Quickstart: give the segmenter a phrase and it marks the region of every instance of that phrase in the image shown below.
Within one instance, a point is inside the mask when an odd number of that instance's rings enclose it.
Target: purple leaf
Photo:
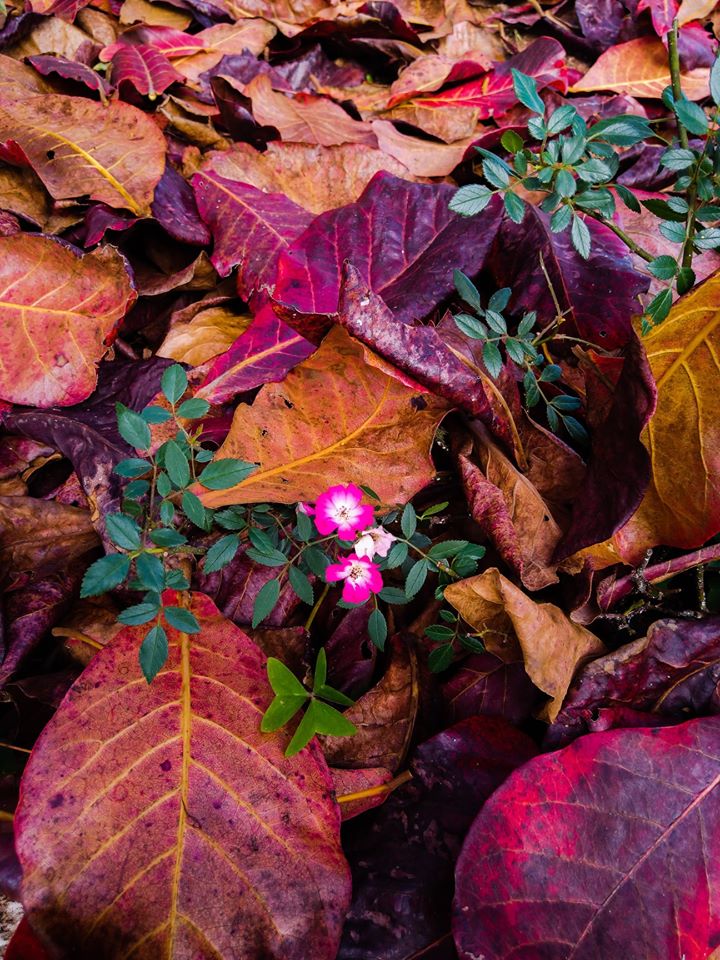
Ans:
[[[152,215],[168,233],[172,237],[181,242],[203,247],[210,243],[211,237],[210,233],[200,216],[192,188],[182,175],[168,162],[162,177],[156,186],[151,208]]]
[[[88,89],[100,93],[103,98],[111,93],[112,87],[99,73],[84,64],[73,61],[63,56],[43,55],[29,56],[27,60],[42,76],[56,75],[64,79],[75,81],[82,84]]]

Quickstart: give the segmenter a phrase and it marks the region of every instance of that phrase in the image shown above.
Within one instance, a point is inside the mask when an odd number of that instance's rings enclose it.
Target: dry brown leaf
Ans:
[[[201,31],[196,35],[197,39],[201,39],[205,46],[205,50],[195,54],[173,59],[173,67],[191,82],[197,82],[200,75],[214,66],[226,55],[241,54],[246,48],[256,55],[260,55],[277,32],[275,27],[263,20],[253,19],[245,19],[233,24],[220,24]]]
[[[281,384],[265,384],[252,405],[239,404],[229,434],[215,459],[232,457],[259,464],[258,469],[235,487],[217,491],[196,489],[208,508],[234,503],[314,501],[329,485],[350,481],[371,486],[385,504],[404,503],[431,480],[434,472],[429,453],[434,434],[449,405],[421,388],[414,389],[395,377],[393,369],[336,326],[313,355],[293,369]]]
[[[479,109],[471,107],[446,106],[441,109],[427,107],[414,103],[404,103],[381,113],[380,118],[409,124],[422,130],[426,133],[447,143],[452,143],[474,136],[478,139],[486,129],[478,123]]]
[[[538,604],[501,574],[496,568],[490,568],[479,575],[445,587],[445,597],[471,627],[483,635],[483,641],[488,651],[509,662],[521,654],[527,674],[535,685],[553,699],[544,709],[544,716],[551,721],[557,716],[568,688],[578,667],[588,659],[605,654],[605,649],[600,640],[582,626],[571,622],[560,608],[548,603]]]
[[[56,17],[42,18],[37,25],[33,27],[30,33],[19,42],[6,49],[6,53],[21,59],[25,57],[48,53],[75,59],[79,51],[83,48],[88,49],[92,47],[93,41],[89,35],[76,26]]]
[[[28,496],[0,497],[0,565],[5,575],[15,575],[25,572],[39,573],[66,569],[100,544],[87,511],[51,501],[42,501]]]
[[[375,121],[370,124],[376,136],[380,149],[402,163],[414,175],[420,177],[443,177],[449,175],[462,160],[466,151],[476,138],[472,137],[452,144],[432,142],[400,133],[391,122],[383,121]]]
[[[124,0],[120,10],[119,23],[128,25],[136,23],[142,23],[153,26],[165,26],[185,31],[192,21],[192,16],[182,10],[156,3],[152,3],[147,0]]]
[[[163,342],[157,352],[158,356],[175,360],[193,366],[198,366],[225,352],[232,344],[248,327],[252,319],[251,315],[239,315],[227,306],[227,298],[222,298],[222,304],[207,304],[203,301],[179,311],[173,315],[170,328]]]
[[[52,88],[44,79],[40,73],[31,67],[11,57],[0,54],[0,97],[20,98],[39,94],[52,92]]]
[[[270,143],[263,154],[248,144],[237,143],[228,151],[211,153],[202,168],[216,173],[228,179],[247,183],[266,192],[282,192],[294,202],[317,214],[354,202],[377,172],[383,170],[408,180],[415,179],[403,164],[379,150],[355,144],[346,144],[324,148],[314,145],[287,143]]]
[[[382,767],[395,771],[404,760],[413,732],[419,701],[418,666],[416,653],[412,646],[412,638],[401,635],[393,637],[389,644],[391,653],[386,671],[379,683],[361,697],[343,715],[358,727],[352,738],[330,736],[321,738],[323,749],[328,763],[336,767],[351,767],[355,768]]]

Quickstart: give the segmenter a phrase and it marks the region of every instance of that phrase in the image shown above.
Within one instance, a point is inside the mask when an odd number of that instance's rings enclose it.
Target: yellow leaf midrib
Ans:
[[[191,693],[190,640],[187,633],[178,633],[181,659],[180,729],[182,748],[182,763],[180,787],[180,805],[178,813],[178,825],[176,843],[176,856],[171,887],[171,893],[168,944],[168,960],[172,960],[177,931],[178,917],[178,905],[187,820],[187,807],[189,788],[189,776],[191,753],[191,716],[192,712]]]

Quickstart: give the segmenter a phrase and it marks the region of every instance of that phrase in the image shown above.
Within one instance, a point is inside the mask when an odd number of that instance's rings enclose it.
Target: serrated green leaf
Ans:
[[[676,102],[674,106],[674,111],[678,120],[686,129],[691,134],[697,136],[704,136],[707,132],[709,128],[708,119],[705,113],[699,105],[688,100],[683,99]]]
[[[203,568],[206,573],[210,573],[215,572],[223,568],[232,561],[238,550],[240,541],[236,534],[231,534],[221,538],[209,548],[203,563]]]
[[[513,80],[513,86],[516,97],[521,103],[536,114],[543,115],[545,111],[545,106],[537,91],[537,85],[535,80],[531,77],[513,68],[511,72]]]
[[[436,648],[432,650],[428,657],[428,666],[432,673],[437,673],[442,672],[452,664],[454,657],[454,649],[452,643],[448,643]]]
[[[140,415],[145,422],[150,425],[156,425],[165,423],[172,418],[172,413],[165,408],[158,405],[151,404],[143,408]]]
[[[189,634],[194,634],[199,633],[201,628],[196,618],[192,612],[182,607],[176,606],[168,606],[163,608],[164,617],[170,625],[177,630]]]
[[[489,374],[493,379],[497,378],[502,370],[502,357],[499,349],[495,342],[488,341],[484,344],[482,352],[482,357]]]
[[[185,454],[179,445],[175,440],[168,440],[164,446],[164,466],[171,480],[175,486],[182,489],[188,485],[190,481],[190,468],[188,460]]]
[[[401,529],[406,539],[410,539],[415,533],[417,526],[417,520],[416,513],[412,504],[407,502],[401,514]]]
[[[199,483],[208,489],[215,490],[227,489],[241,482],[257,469],[257,465],[233,458],[224,458],[224,459],[212,461],[203,471],[199,478]]]
[[[175,547],[183,545],[187,543],[187,538],[176,530],[172,528],[157,528],[150,533],[150,539],[156,545],[162,547]]]
[[[493,196],[493,192],[484,184],[470,184],[459,188],[452,198],[449,203],[449,209],[453,212],[465,217],[475,216],[485,209]]]
[[[479,292],[471,279],[458,269],[454,269],[453,274],[454,286],[461,299],[467,303],[477,311],[482,313],[482,305]]]
[[[98,595],[117,587],[125,580],[129,572],[131,560],[126,554],[108,554],[108,555],[97,560],[89,567],[84,576],[81,587],[80,596],[84,598]]]
[[[420,590],[424,584],[427,577],[428,567],[427,563],[425,559],[420,559],[414,563],[407,575],[405,585],[405,593],[408,598],[414,597]]]
[[[128,607],[119,614],[117,619],[121,623],[128,626],[134,626],[144,624],[158,615],[159,607],[157,603],[144,602],[139,604]]]
[[[306,574],[295,566],[290,566],[288,575],[290,584],[297,597],[305,603],[311,606],[314,602],[314,594],[312,586]]]
[[[184,513],[191,522],[201,529],[205,530],[209,529],[212,516],[212,512],[206,509],[196,495],[190,491],[184,491],[182,498],[182,508]]]
[[[116,403],[115,407],[119,432],[123,439],[131,446],[138,450],[148,450],[151,444],[151,435],[149,427],[140,415],[120,403]]]
[[[511,220],[517,224],[521,224],[524,219],[526,208],[524,201],[516,194],[511,191],[507,191],[504,195],[504,209]]]
[[[661,255],[648,264],[647,269],[656,277],[660,279],[666,280],[674,278],[678,270],[678,263],[672,256],[666,255]]]
[[[581,257],[586,260],[589,258],[591,242],[590,234],[587,226],[581,218],[575,215],[572,222],[571,237],[573,245],[576,250]]]
[[[372,643],[380,650],[384,650],[388,632],[387,622],[385,616],[378,608],[372,611],[368,620],[368,634]]]
[[[177,411],[177,417],[184,419],[199,419],[205,416],[208,412],[210,408],[209,402],[200,398],[191,398],[181,404]]]
[[[114,544],[119,547],[126,550],[136,550],[140,548],[141,543],[142,533],[137,523],[129,517],[121,513],[114,513],[106,516],[105,520],[107,533]]]
[[[280,592],[280,583],[276,578],[269,581],[261,588],[256,597],[253,607],[252,627],[255,628],[272,612],[279,598]]]
[[[188,383],[187,376],[183,367],[179,364],[173,364],[166,369],[163,373],[161,381],[161,388],[164,395],[169,402],[174,405],[179,401],[187,389]]]
[[[142,553],[136,560],[136,569],[137,575],[144,589],[160,592],[165,588],[165,572],[162,560],[155,554]]]
[[[152,469],[152,465],[148,460],[140,458],[126,458],[118,463],[114,468],[114,472],[123,477],[128,478],[138,477],[147,473]]]
[[[152,681],[165,664],[168,654],[168,645],[167,636],[162,626],[158,625],[150,630],[142,641],[139,652],[139,660],[142,671],[148,683]]]

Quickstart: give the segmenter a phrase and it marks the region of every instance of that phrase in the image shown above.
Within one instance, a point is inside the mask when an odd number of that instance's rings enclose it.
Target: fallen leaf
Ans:
[[[18,144],[51,195],[57,200],[77,198],[85,195],[113,206],[129,209],[137,215],[149,215],[154,190],[165,168],[165,139],[153,119],[126,103],[114,102],[106,106],[83,98],[49,94],[28,97],[14,101],[0,95],[0,141],[10,139]]]
[[[394,772],[403,762],[412,738],[419,701],[419,683],[417,654],[412,645],[412,638],[401,635],[392,638],[389,643],[390,657],[382,679],[343,713],[357,727],[357,733],[351,738],[325,736],[321,739],[324,754],[329,764],[335,767],[384,767]]]
[[[636,9],[638,13],[647,10],[650,12],[654,29],[658,36],[662,37],[669,33],[672,28],[674,19],[678,16],[679,8],[679,0],[639,0]]]
[[[528,677],[522,659],[509,663],[488,652],[472,655],[458,664],[453,673],[442,684],[442,696],[449,719],[452,723],[472,717],[482,715],[503,717],[510,723],[517,725],[530,718],[539,704],[541,696]]]
[[[717,748],[720,718],[709,718],[667,728],[619,730],[587,736],[559,752],[539,757],[517,770],[488,801],[469,832],[457,865],[454,934],[461,960],[485,955],[501,960],[524,955],[584,958],[623,955],[629,960],[672,956],[703,960],[720,932],[717,904],[708,894],[720,880],[713,843],[706,826],[718,817],[720,764]]]
[[[4,54],[0,54],[0,97],[21,97],[52,92],[52,87],[41,78],[36,71],[22,62]]]
[[[225,353],[231,346],[247,329],[252,322],[252,318],[246,315],[240,315],[228,306],[226,298],[213,298],[219,301],[216,306],[212,301],[201,301],[173,314],[170,328],[157,351],[157,356],[163,357],[193,366],[199,366]]]
[[[433,54],[418,58],[401,71],[398,78],[390,87],[390,95],[387,106],[390,108],[405,100],[411,99],[424,93],[436,91],[446,84],[457,83],[485,74],[491,69],[491,61],[484,59],[473,60],[469,58],[461,59]]]
[[[357,200],[375,174],[382,170],[406,179],[413,179],[405,166],[380,150],[356,144],[343,144],[324,148],[317,145],[269,142],[266,152],[260,153],[248,144],[237,143],[228,151],[210,153],[201,173],[216,174],[231,180],[248,183],[265,192],[285,194],[289,200],[316,214],[349,204]]]
[[[495,569],[491,568],[476,576],[445,587],[445,597],[471,627],[480,633],[488,651],[511,663],[521,651],[527,673],[534,685],[554,699],[544,708],[544,713],[551,722],[560,711],[564,697],[576,671],[584,660],[604,654],[604,647],[600,640],[583,627],[572,622],[560,608],[550,603],[536,603]]]
[[[242,53],[246,48],[256,55],[261,53],[273,38],[277,31],[273,25],[261,19],[242,19],[232,24],[223,23],[204,29],[193,37],[202,43],[203,51],[185,55],[174,60],[173,67],[189,81],[197,83],[201,74],[215,66],[225,54]]]
[[[163,54],[154,48],[144,44],[132,45],[120,43],[112,58],[110,75],[113,82],[118,88],[124,83],[129,85],[139,93],[153,100],[175,82],[182,81],[182,77]]]
[[[0,238],[0,281],[5,292],[0,308],[0,398],[16,403],[45,407],[80,403],[91,394],[97,382],[96,364],[105,353],[119,322],[135,298],[125,259],[113,248],[107,247],[79,257],[67,246],[48,238],[28,234]]]
[[[391,783],[393,776],[390,770],[380,767],[353,769],[331,768],[336,798],[340,808],[342,820],[348,820],[382,804],[390,794],[392,789]]]
[[[99,545],[99,541],[87,511],[51,501],[45,501],[23,496],[0,497],[0,559],[6,576],[14,576],[29,571],[39,575],[45,575],[65,569],[70,564],[75,563]]]
[[[23,904],[34,929],[60,950],[117,956],[142,944],[175,956],[177,950],[210,960],[219,954],[284,958],[334,958],[350,888],[338,836],[339,812],[331,794],[332,782],[317,745],[289,760],[283,756],[286,734],[261,735],[260,718],[270,699],[260,650],[201,594],[193,594],[189,607],[203,627],[193,639],[170,628],[168,662],[151,686],[143,679],[137,659],[139,640],[145,629],[123,631],[93,659],[54,715],[24,772],[23,795],[16,816],[16,841],[23,872]],[[145,896],[150,883],[154,897]]]
[[[640,97],[660,99],[663,91],[671,83],[667,50],[659,38],[649,35],[645,35],[624,43],[617,44],[601,54],[595,63],[571,89],[574,94],[597,90],[611,90]],[[708,96],[708,69],[703,67],[681,73],[682,90],[690,100],[699,100]]]
[[[677,15],[680,26],[695,20],[704,20],[714,10],[717,5],[717,0],[682,0],[678,10]]]
[[[289,371],[315,351],[315,346],[278,318],[270,305],[264,305],[246,328],[222,355],[218,356],[208,370],[204,380],[195,395],[214,404],[226,402],[241,393],[267,383],[281,381]]]
[[[101,99],[106,97],[112,92],[112,87],[101,75],[84,64],[73,61],[63,57],[47,55],[40,55],[28,58],[28,62],[43,76],[54,75],[83,84],[86,88],[101,93]],[[3,90],[3,84],[0,82],[0,94]]]
[[[239,404],[229,436],[215,458],[233,457],[260,464],[257,470],[238,485],[223,491],[197,490],[206,507],[215,507],[233,503],[314,501],[330,484],[344,482],[351,476],[354,483],[371,485],[383,503],[404,503],[434,476],[429,451],[437,425],[447,412],[446,403],[400,382],[381,362],[339,328],[332,331],[314,354],[289,373],[281,385],[265,385],[252,405]]]
[[[659,544],[689,549],[700,546],[720,531],[720,438],[717,425],[720,419],[717,356],[720,349],[720,310],[717,305],[720,275],[715,274],[675,303],[666,320],[643,338],[650,366],[658,391],[657,408],[641,437],[650,454],[652,472],[649,486],[640,506],[629,521],[614,537],[617,550],[626,562],[638,562],[646,550]]]
[[[443,177],[449,175],[463,159],[467,150],[477,137],[469,137],[450,144],[433,142],[401,134],[391,122],[377,120],[369,124],[377,138],[379,148],[402,163],[412,174],[421,177]]]
[[[585,666],[578,675],[570,689],[560,712],[547,732],[546,745],[553,747],[563,746],[588,731],[591,721],[602,708],[631,708],[638,711],[654,712],[675,719],[686,719],[687,698],[677,695],[683,687],[696,690],[703,688],[709,691],[704,703],[699,697],[693,705],[697,711],[707,709],[720,679],[720,617],[710,617],[703,621],[679,620],[660,620],[651,625],[646,636],[633,641]]]

